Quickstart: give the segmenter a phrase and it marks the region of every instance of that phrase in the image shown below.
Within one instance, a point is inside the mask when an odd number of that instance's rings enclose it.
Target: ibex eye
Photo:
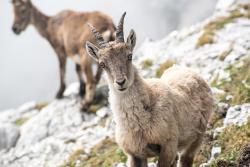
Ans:
[[[132,54],[129,54],[128,56],[128,60],[131,61],[132,59]]]
[[[99,64],[101,68],[105,68],[105,66],[104,62],[100,62]]]

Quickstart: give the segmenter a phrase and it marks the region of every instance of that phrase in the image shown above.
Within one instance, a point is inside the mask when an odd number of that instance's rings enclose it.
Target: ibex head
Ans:
[[[88,53],[94,60],[98,62],[101,67],[106,71],[110,84],[119,92],[125,92],[129,86],[131,86],[134,80],[134,69],[132,65],[132,60],[133,50],[135,46],[136,42],[136,35],[134,31],[135,30],[131,30],[129,35],[125,43],[124,39],[124,35],[123,28],[124,18],[126,13],[124,13],[121,18],[116,31],[116,37],[115,41],[109,42],[110,43],[104,42],[103,37],[98,33],[94,27],[90,25],[91,30],[94,34],[98,43],[99,47],[96,46],[90,42],[86,42],[86,49]]]
[[[29,24],[31,19],[31,12],[30,7],[31,9],[31,4],[30,0],[12,0],[12,2],[14,9],[14,22],[12,28],[12,29],[15,34],[19,34],[26,29],[26,28]]]

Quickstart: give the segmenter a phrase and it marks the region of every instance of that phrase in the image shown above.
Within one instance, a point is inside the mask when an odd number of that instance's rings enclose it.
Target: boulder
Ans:
[[[19,127],[13,124],[5,123],[4,124],[0,124],[0,150],[6,149],[7,150],[8,150],[16,145],[16,143],[19,137]]]

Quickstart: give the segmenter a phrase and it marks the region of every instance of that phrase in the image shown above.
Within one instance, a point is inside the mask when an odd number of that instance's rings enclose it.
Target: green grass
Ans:
[[[19,126],[23,125],[28,119],[29,118],[20,118],[18,119],[13,123]]]

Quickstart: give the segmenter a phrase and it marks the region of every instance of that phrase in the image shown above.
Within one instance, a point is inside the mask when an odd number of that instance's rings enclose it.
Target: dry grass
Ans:
[[[159,77],[157,78],[161,77],[161,76],[165,70],[169,68],[175,64],[176,62],[172,60],[166,60],[165,62],[160,65],[160,66],[156,71],[156,77]]]
[[[153,64],[153,60],[149,59],[147,59],[141,62],[142,69],[149,69]]]
[[[228,49],[230,50],[225,51],[219,55],[219,60],[224,61],[227,56],[231,53],[232,49]]]
[[[42,102],[40,103],[39,103],[36,105],[36,109],[40,111],[41,110],[49,104],[48,102]]]

